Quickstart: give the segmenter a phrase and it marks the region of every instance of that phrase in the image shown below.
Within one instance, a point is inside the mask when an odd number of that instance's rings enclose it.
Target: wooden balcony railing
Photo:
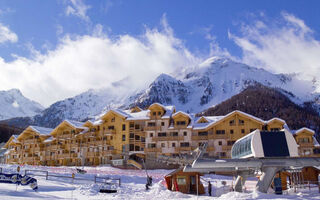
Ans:
[[[167,136],[165,137],[152,137],[152,141],[156,141],[154,142],[159,141],[179,141],[184,140],[184,136]]]

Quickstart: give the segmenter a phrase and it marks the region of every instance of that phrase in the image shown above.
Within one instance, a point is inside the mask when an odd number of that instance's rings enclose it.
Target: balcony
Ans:
[[[143,129],[146,131],[159,131],[160,130],[160,126],[147,126]]]
[[[116,134],[116,130],[114,129],[109,129],[104,131],[104,135],[115,135]]]
[[[100,152],[87,152],[87,157],[96,157],[100,156]]]
[[[191,151],[192,149],[192,147],[176,147],[176,151]]]
[[[184,137],[182,136],[168,136],[164,137],[152,137],[152,141],[156,141],[154,142],[161,141],[179,141],[184,140]]]
[[[232,147],[231,145],[224,145],[223,147],[222,145],[222,150],[225,151],[231,151]]]
[[[161,148],[145,148],[145,152],[150,152],[148,153],[155,152],[153,153],[157,152],[161,152]]]
[[[215,151],[215,148],[212,146],[208,147],[207,148],[206,150],[207,152],[211,152]]]
[[[299,147],[303,147],[301,148],[306,147],[312,147],[310,148],[314,147],[314,144],[313,143],[309,143],[305,142],[306,143],[298,143]]]
[[[229,136],[226,134],[211,134],[213,135],[209,135],[209,139],[229,139]]]
[[[193,135],[191,136],[192,140],[208,140],[209,136],[208,138],[208,135],[201,135],[203,136],[199,135],[201,136],[197,135]]]

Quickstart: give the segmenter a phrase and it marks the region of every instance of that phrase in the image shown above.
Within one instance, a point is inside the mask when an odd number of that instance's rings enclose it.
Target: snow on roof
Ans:
[[[236,110],[232,112],[227,114],[227,115],[224,116],[227,117],[235,113],[239,113],[244,115],[248,117],[256,120],[262,122],[260,123],[265,123],[265,121],[259,118],[249,114],[241,111],[240,110]]]
[[[159,103],[154,103],[150,105],[149,108],[155,105],[157,105],[163,108],[164,109],[166,109],[165,106]]]
[[[170,118],[173,113],[175,109],[175,106],[164,106],[165,111],[166,111],[164,115],[160,118],[165,119],[166,119]]]
[[[193,125],[193,129],[197,130],[198,129],[203,129],[207,128],[212,125],[225,118],[225,116],[211,116],[209,117],[203,116],[207,119],[208,123],[194,123]],[[195,120],[195,121],[199,121],[197,120],[199,119]]]
[[[320,147],[320,145],[316,138],[313,136],[313,143],[315,147]]]
[[[148,120],[149,118],[148,114],[149,114],[150,111],[148,110],[142,110],[142,111],[131,113],[130,114],[130,116],[126,119],[129,120]],[[131,112],[128,110],[124,111],[126,112]]]
[[[304,130],[311,132],[314,134],[315,134],[315,131],[306,127],[302,127],[304,128],[301,128],[297,130],[292,130],[292,132],[291,130],[292,134],[296,134]]]
[[[172,117],[173,117],[179,114],[182,114],[189,117],[191,120],[192,118],[189,114],[182,111],[179,111],[177,112],[173,114],[172,113]]]
[[[44,143],[47,143],[52,141],[56,139],[57,138],[51,137],[47,138],[45,141],[44,139]]]
[[[84,122],[82,122],[71,120],[65,119],[67,120],[63,120],[65,121],[74,127],[77,128],[83,129],[84,127],[83,128]]]
[[[54,129],[44,127],[36,126],[29,126],[30,128],[41,135],[49,135],[52,131]]]
[[[281,121],[282,123],[286,124],[286,122],[282,119],[275,117],[267,121],[264,122],[269,123],[275,120]]]

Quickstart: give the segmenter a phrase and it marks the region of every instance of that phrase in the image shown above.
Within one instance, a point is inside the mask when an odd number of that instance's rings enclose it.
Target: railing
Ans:
[[[176,150],[179,151],[191,151],[192,149],[192,147],[176,147]]]
[[[51,174],[47,171],[41,170],[25,170],[25,175],[34,177],[35,176],[46,177],[46,180],[49,180],[50,177],[54,177],[58,178],[69,179],[73,182],[77,180],[90,181],[94,182],[95,183],[108,183],[116,181],[118,184],[118,186],[121,186],[121,179],[119,178],[101,177],[96,175],[91,179],[83,177],[77,177],[77,174],[74,173],[70,175],[72,176],[62,175]],[[1,171],[2,173],[2,169],[1,167]]]
[[[156,136],[158,137],[152,137],[152,141],[177,141],[184,140],[184,136],[166,136],[162,137]]]
[[[222,145],[222,150],[225,151],[229,151],[233,148],[232,147],[231,145],[224,145],[223,147]]]
[[[151,131],[160,130],[160,127],[158,126],[147,126],[143,129],[146,131]]]
[[[193,140],[208,140],[209,136],[208,138],[208,135],[192,135],[191,138]]]
[[[145,151],[148,152],[161,152],[161,149],[159,148],[145,148]]]
[[[112,129],[108,130],[105,130],[104,133],[106,135],[112,135],[116,134],[116,130],[110,130]]]

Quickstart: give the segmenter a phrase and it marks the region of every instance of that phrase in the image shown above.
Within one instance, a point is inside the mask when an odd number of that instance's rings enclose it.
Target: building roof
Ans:
[[[65,119],[67,120],[63,120],[68,123],[75,128],[83,129],[84,127],[83,126],[85,122],[81,122],[73,120],[71,120]]]
[[[53,130],[54,129],[44,127],[36,126],[29,126],[30,128],[41,135],[49,135]]]
[[[304,131],[302,130],[308,131],[314,134],[315,134],[315,131],[306,127],[302,127],[304,128],[301,128],[297,130],[291,130],[292,134],[297,134],[302,131]]]
[[[286,122],[282,119],[275,117],[273,118],[264,122],[269,123],[275,120],[281,121],[282,123],[286,124]]]
[[[209,122],[207,123],[193,123],[193,129],[197,130],[198,129],[205,129],[216,123],[221,120],[225,118],[225,116],[209,116],[211,117],[202,116]],[[196,122],[201,118],[197,118],[199,119],[193,120]]]
[[[320,147],[320,145],[316,138],[313,136],[313,143],[315,147]]]
[[[173,117],[179,114],[185,115],[186,116],[190,118],[191,120],[192,118],[190,114],[189,116],[189,114],[182,111],[180,111],[173,113],[172,116]]]

